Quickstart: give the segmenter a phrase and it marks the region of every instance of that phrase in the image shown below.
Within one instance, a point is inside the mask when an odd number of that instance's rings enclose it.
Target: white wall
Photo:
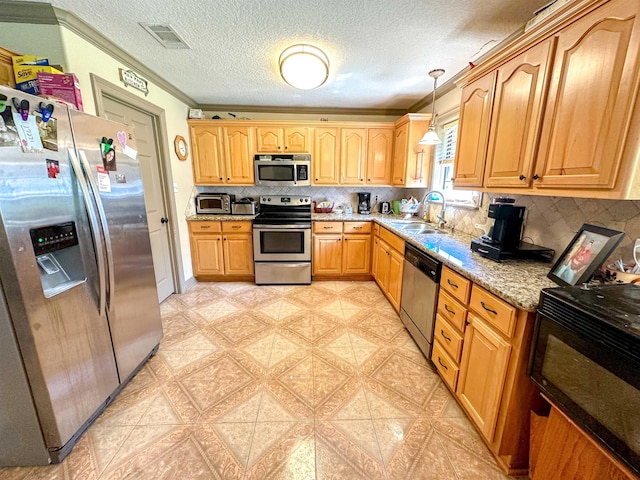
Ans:
[[[0,45],[23,54],[31,54],[48,57],[52,63],[62,64],[66,72],[73,72],[79,78],[85,112],[95,115],[96,109],[90,77],[91,72],[121,88],[125,88],[119,79],[118,68],[128,68],[100,49],[66,28],[53,25],[41,25],[6,23],[0,23]],[[193,276],[191,262],[187,221],[182,214],[190,197],[193,185],[191,154],[186,162],[179,161],[174,151],[173,140],[177,134],[189,139],[189,135],[187,122],[188,106],[154,84],[149,82],[149,94],[145,97],[144,93],[127,87],[128,92],[135,94],[164,110],[167,124],[168,151],[170,152],[171,172],[178,191],[174,193],[178,215],[174,222],[178,229],[179,235],[178,255],[182,258],[184,279],[188,280]]]

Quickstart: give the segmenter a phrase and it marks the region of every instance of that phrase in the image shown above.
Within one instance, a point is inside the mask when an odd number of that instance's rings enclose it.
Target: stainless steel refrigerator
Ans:
[[[163,337],[140,172],[132,128],[55,105],[51,119],[45,123],[48,101],[0,86],[0,466],[37,465],[60,461],[71,449],[82,433],[154,352]]]

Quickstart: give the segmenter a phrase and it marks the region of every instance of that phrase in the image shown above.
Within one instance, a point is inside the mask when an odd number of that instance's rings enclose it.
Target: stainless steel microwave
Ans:
[[[311,155],[307,154],[281,154],[267,155],[262,154],[254,156],[255,176],[256,185],[263,186],[311,186],[310,177]]]
[[[196,202],[196,213],[201,214],[232,214],[231,208],[232,202],[235,201],[235,195],[220,193],[210,193],[198,195],[195,200]]]

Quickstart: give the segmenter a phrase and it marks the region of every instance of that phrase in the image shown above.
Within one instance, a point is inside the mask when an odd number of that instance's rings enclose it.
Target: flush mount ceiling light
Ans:
[[[318,87],[325,83],[328,77],[329,71],[329,60],[326,54],[318,48],[307,44],[297,44],[289,47],[284,50],[280,56],[279,62],[281,77],[290,85],[299,89],[313,89]]]
[[[428,130],[421,140],[417,143],[424,145],[436,145],[442,143],[436,132],[435,100],[436,91],[438,78],[444,74],[446,70],[440,69],[435,69],[428,72],[429,76],[430,76],[434,79],[434,83],[432,103],[432,120],[428,129]]]

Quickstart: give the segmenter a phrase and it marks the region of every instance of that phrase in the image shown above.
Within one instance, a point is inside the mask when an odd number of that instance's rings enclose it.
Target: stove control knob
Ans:
[[[267,201],[270,202],[271,200],[271,198],[267,198]]]

